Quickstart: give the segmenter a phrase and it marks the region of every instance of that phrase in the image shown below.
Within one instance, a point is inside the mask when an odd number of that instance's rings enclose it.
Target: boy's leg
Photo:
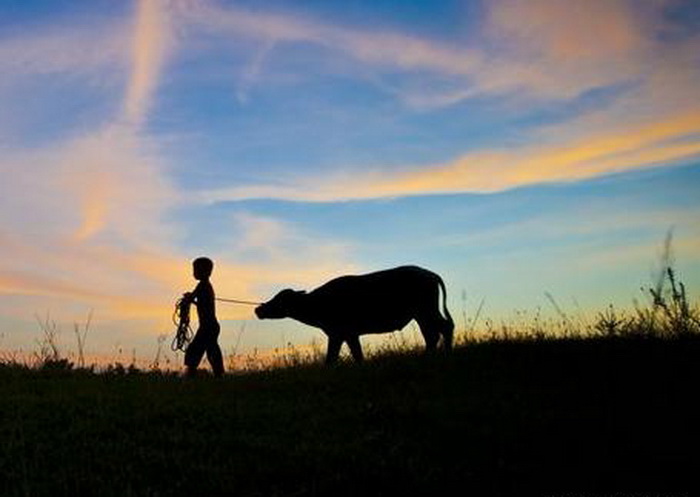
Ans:
[[[207,348],[206,347],[207,358],[212,368],[213,374],[217,377],[223,376],[224,371],[223,356],[219,345],[217,341],[219,336],[220,328],[218,327],[211,329],[210,339]]]
[[[223,376],[224,370],[224,366],[222,354],[220,347],[217,342],[213,342],[207,350],[207,358],[212,368],[213,374],[217,377]]]
[[[207,342],[206,331],[200,328],[197,331],[192,341],[186,349],[184,362],[188,369],[188,374],[193,375],[199,365],[207,347]]]

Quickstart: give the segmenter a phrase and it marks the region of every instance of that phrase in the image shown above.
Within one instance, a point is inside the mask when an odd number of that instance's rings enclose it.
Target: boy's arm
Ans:
[[[201,283],[198,283],[198,284],[192,292],[186,292],[183,296],[190,304],[194,303],[196,306],[199,295],[200,297],[201,291]]]

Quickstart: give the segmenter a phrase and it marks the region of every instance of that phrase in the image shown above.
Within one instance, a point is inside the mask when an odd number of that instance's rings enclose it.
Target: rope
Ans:
[[[259,302],[247,301],[243,300],[229,299],[221,298],[217,298],[214,300],[230,303],[240,304],[247,305],[254,305],[256,306],[262,304]]]
[[[173,322],[177,327],[176,333],[171,345],[171,350],[176,351],[180,350],[184,352],[192,339],[193,335],[190,325],[190,307],[191,301],[184,297],[177,300],[172,318]]]

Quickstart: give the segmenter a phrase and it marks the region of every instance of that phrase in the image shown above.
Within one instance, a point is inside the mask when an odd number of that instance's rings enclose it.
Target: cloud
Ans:
[[[488,3],[483,35],[488,54],[488,60],[475,77],[478,85],[486,91],[499,92],[518,90],[529,96],[552,98],[572,98],[590,89],[634,81],[650,71],[650,63],[658,64],[660,53],[672,52],[672,48],[660,42],[657,35],[664,2],[655,2],[644,5],[626,0],[593,0],[574,4],[561,0],[497,0]]]
[[[179,194],[168,181],[165,166],[158,157],[156,142],[136,134],[132,128],[120,125],[110,125],[92,133],[40,149],[16,151],[10,156],[0,159],[0,171],[3,176],[0,221],[2,228],[23,233],[29,225],[45,232],[47,236],[73,237],[79,240],[86,240],[99,234],[136,243],[141,239],[164,239],[168,231],[167,227],[156,229],[165,213],[179,201]]]
[[[463,46],[442,44],[402,33],[374,31],[338,26],[303,17],[254,11],[228,5],[224,6],[214,2],[181,2],[179,11],[182,21],[196,28],[222,35],[230,40],[245,38],[259,41],[262,45],[261,53],[266,53],[266,47],[297,43],[310,43],[328,50],[329,55],[326,61],[334,66],[338,63],[338,54],[379,71],[429,72],[450,78],[459,77],[462,85],[468,84],[467,78],[477,71],[481,60],[481,54],[476,50]],[[259,65],[254,62],[255,74],[257,78]],[[319,63],[313,70],[319,70],[325,63]],[[399,93],[383,83],[385,89]]]
[[[458,192],[494,192],[531,184],[582,180],[602,175],[648,167],[669,165],[700,156],[700,114],[694,110],[656,123],[640,125],[612,133],[582,135],[561,144],[553,143],[539,146],[530,144],[503,150],[484,150],[466,154],[444,165],[405,167],[401,172],[385,172],[380,168],[362,173],[331,173],[324,177],[279,179],[276,185],[243,186],[200,192],[198,198],[205,203],[256,198],[282,198],[291,200],[330,201]]]
[[[128,39],[128,32],[120,21],[90,18],[91,23],[76,15],[70,24],[37,22],[25,26],[20,30],[9,26],[0,33],[0,147],[5,155],[13,153],[19,143],[40,141],[53,138],[58,134],[70,133],[71,126],[84,126],[87,120],[105,119],[105,110],[110,107],[110,99],[121,90],[124,73],[130,59],[123,49]]]
[[[94,308],[97,319],[140,320],[168,325],[174,294],[192,287],[189,260],[196,255],[178,247],[180,225],[166,218],[178,208],[191,207],[171,181],[167,163],[163,160],[162,139],[147,135],[143,123],[149,118],[164,69],[173,53],[177,4],[144,0],[137,3],[132,30],[114,28],[116,33],[100,37],[100,29],[25,35],[1,46],[0,64],[16,77],[55,73],[97,75],[122,71],[126,85],[124,93],[115,97],[123,102],[122,111],[87,132],[78,132],[60,142],[24,149],[13,147],[0,156],[0,245],[4,257],[0,264],[0,293],[31,298],[5,312],[29,318],[45,302],[77,303]],[[224,296],[253,300],[272,290],[281,279],[300,285],[338,268],[337,253],[315,239],[306,243],[277,221],[241,215],[236,226],[242,245],[231,242],[225,252],[208,254],[216,259],[217,290]],[[236,259],[255,247],[282,242],[294,244],[288,251],[279,247],[259,255],[257,262],[239,263]],[[223,318],[249,318],[250,309],[223,307]],[[289,250],[300,250],[309,255],[292,254]],[[111,49],[103,53],[96,49],[107,46]]]
[[[4,179],[0,189],[0,245],[3,255],[0,265],[0,293],[34,297],[12,311],[31,316],[37,309],[38,302],[59,300],[64,303],[77,302],[95,309],[100,318],[154,318],[167,315],[172,284],[185,282],[186,271],[174,272],[176,258],[168,248],[173,240],[173,227],[164,221],[166,213],[179,203],[179,195],[169,182],[162,163],[153,149],[154,143],[135,133],[133,128],[120,125],[111,125],[93,133],[42,149],[17,152],[10,158],[0,158],[0,171]]]
[[[265,44],[308,43],[323,47],[331,51],[326,60],[338,64],[337,53],[364,66],[354,74],[365,74],[371,67],[379,76],[378,85],[404,99],[407,103],[421,107],[449,105],[475,96],[518,92],[537,97],[561,99],[574,97],[592,88],[634,80],[649,70],[649,63],[665,64],[665,56],[671,55],[678,47],[661,42],[659,33],[668,26],[663,21],[663,8],[670,2],[662,1],[642,5],[628,0],[592,0],[574,5],[564,0],[495,0],[485,4],[486,19],[464,40],[452,43],[440,42],[403,33],[339,26],[304,17],[253,11],[214,2],[188,2],[181,5],[182,18],[193,25],[231,38],[253,38]],[[394,89],[380,76],[397,72],[430,76],[433,84],[422,88]],[[325,67],[321,61],[314,69]]]
[[[173,40],[170,13],[167,7],[168,2],[148,0],[139,0],[137,4],[131,47],[131,70],[125,98],[125,115],[130,121],[138,123],[144,119],[150,107],[152,97],[169,52],[172,48]]]
[[[241,82],[236,93],[239,102],[244,104],[248,102],[249,98],[249,93],[251,89],[260,78],[265,60],[273,50],[275,45],[275,41],[268,41],[258,50],[257,50],[249,64],[245,67],[241,77]]]
[[[601,58],[607,60],[630,56],[645,48],[651,41],[647,33],[653,26],[649,21],[651,4],[645,6],[625,0],[590,0],[573,4],[565,0],[497,0],[487,3],[487,32],[489,37],[495,38],[496,42],[520,53],[554,62],[593,60],[597,63]]]
[[[99,85],[106,84],[113,87],[115,81],[127,80],[123,104],[124,119],[134,124],[142,123],[151,107],[153,96],[163,69],[173,51],[175,40],[173,25],[177,17],[174,7],[168,1],[137,0],[135,6],[133,22],[99,20],[90,24],[77,22],[66,26],[56,25],[31,30],[27,33],[9,35],[0,39],[0,87],[16,91],[17,87],[30,78],[41,76],[57,75]]]
[[[28,317],[41,308],[41,301],[80,302],[83,307],[94,309],[98,320],[147,320],[146,333],[169,325],[173,302],[179,293],[192,288],[195,283],[191,276],[190,260],[201,254],[157,245],[147,245],[122,247],[103,243],[86,243],[67,238],[1,233],[0,248],[5,256],[0,263],[0,294],[30,296],[35,299],[11,310],[17,317]],[[291,228],[276,220],[247,215],[244,227],[240,225],[235,235],[243,242],[229,245],[224,249],[207,253],[216,263],[213,280],[218,296],[255,301],[264,299],[280,289],[279,282],[284,281],[287,285],[301,287],[314,286],[340,272],[355,269],[355,265],[348,262],[347,255],[336,243],[295,235]],[[220,319],[247,319],[251,317],[251,308],[221,304],[219,315]],[[246,261],[246,252],[252,247],[267,248],[255,261]],[[57,318],[64,317],[59,306]],[[275,226],[270,233],[268,226]]]
[[[169,27],[164,3],[144,0],[138,3],[133,32],[114,25],[86,28],[54,29],[46,34],[34,33],[3,41],[0,47],[0,67],[17,82],[23,77],[57,73],[69,75],[112,76],[128,71],[126,93],[118,97],[124,100],[124,114],[114,115],[109,122],[96,124],[90,132],[75,132],[61,142],[25,149],[13,147],[0,158],[0,172],[4,180],[0,186],[0,232],[7,257],[0,264],[0,291],[6,293],[79,300],[99,308],[108,314],[119,308],[128,308],[130,313],[153,317],[158,305],[154,305],[153,292],[162,291],[164,281],[156,279],[144,267],[154,267],[155,257],[147,256],[171,245],[173,232],[164,217],[180,200],[180,195],[170,182],[161,154],[159,140],[143,135],[140,126],[147,117],[162,68],[168,53]],[[149,260],[146,266],[137,261]]]
[[[306,18],[255,12],[209,2],[200,2],[184,15],[193,23],[232,37],[251,37],[277,44],[303,42],[320,45],[360,64],[359,75],[374,70],[381,76],[370,80],[383,89],[400,97],[406,104],[423,109],[450,105],[481,95],[507,95],[516,105],[539,108],[552,101],[569,101],[591,91],[619,87],[621,92],[605,107],[584,109],[566,120],[519,133],[519,141],[540,144],[475,150],[447,162],[394,168],[389,174],[381,164],[364,172],[331,171],[323,177],[306,178],[292,173],[276,180],[274,184],[250,184],[200,193],[203,201],[264,197],[322,201],[466,191],[495,191],[539,182],[572,181],[654,165],[671,165],[698,155],[697,82],[700,78],[700,37],[662,37],[672,27],[664,14],[671,2],[661,1],[643,5],[626,0],[594,0],[573,5],[563,0],[499,0],[488,3],[482,30],[457,46],[394,32],[384,32],[337,26]],[[398,71],[408,83],[399,88],[380,77]],[[256,80],[263,77],[256,69]]]
[[[307,266],[303,273],[293,269],[294,277],[286,280],[296,284],[309,283],[309,279],[299,280],[300,274],[328,274],[331,268],[335,270],[354,267],[350,262],[348,245],[337,241],[327,240],[311,233],[305,232],[303,228],[273,217],[257,215],[246,211],[236,211],[233,217],[235,234],[227,244],[227,248],[230,252],[233,259],[250,263],[255,266],[270,266],[276,272],[286,267]]]
[[[4,76],[0,81],[1,86],[28,76],[66,74],[97,78],[101,72],[123,70],[128,60],[122,49],[128,35],[120,24],[102,24],[97,26],[93,25],[50,27],[40,32],[32,31],[27,34],[11,35],[0,38],[0,73]]]

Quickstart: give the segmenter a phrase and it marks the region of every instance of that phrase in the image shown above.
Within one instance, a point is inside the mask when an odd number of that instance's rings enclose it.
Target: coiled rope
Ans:
[[[171,344],[171,351],[185,351],[193,336],[192,330],[190,326],[190,308],[191,300],[183,296],[176,301],[175,308],[172,318],[173,322],[177,327],[175,336]]]

